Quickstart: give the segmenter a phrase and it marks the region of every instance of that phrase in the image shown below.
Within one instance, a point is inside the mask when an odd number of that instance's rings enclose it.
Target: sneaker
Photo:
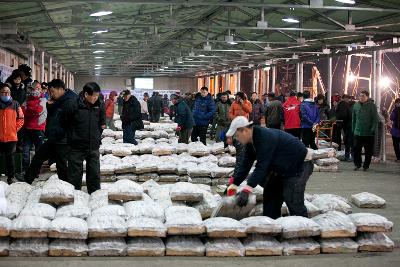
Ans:
[[[355,166],[354,171],[358,171],[360,168],[361,167],[356,167]]]

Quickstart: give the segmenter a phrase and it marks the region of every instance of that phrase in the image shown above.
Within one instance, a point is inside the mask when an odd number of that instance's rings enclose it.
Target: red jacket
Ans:
[[[24,126],[25,129],[44,131],[45,130],[47,114],[46,103],[47,102],[46,98],[45,98],[41,96],[29,96],[26,102],[22,107],[24,114],[25,121]]]
[[[300,113],[300,107],[301,101],[297,100],[296,96],[293,96],[288,98],[286,102],[283,104],[284,114],[284,122],[285,120],[284,127],[286,129],[296,129],[301,128]]]
[[[17,133],[22,127],[24,123],[24,115],[20,106],[16,101],[12,100],[13,101],[5,103],[0,100],[0,142],[14,142],[18,141]]]
[[[117,94],[115,91],[112,91],[109,96],[109,100],[108,98],[105,102],[106,118],[108,119],[112,119],[114,115],[114,110],[115,106],[114,99]]]

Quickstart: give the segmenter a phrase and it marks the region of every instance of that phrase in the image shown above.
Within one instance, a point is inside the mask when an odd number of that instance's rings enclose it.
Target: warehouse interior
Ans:
[[[335,265],[352,266],[400,266],[400,208],[399,185],[400,161],[395,148],[400,137],[393,134],[400,121],[400,12],[400,0],[184,0],[88,0],[84,1],[28,0],[14,1],[0,0],[0,82],[4,83],[21,64],[26,64],[31,70],[32,80],[47,84],[56,79],[63,81],[66,87],[79,95],[87,83],[94,82],[101,88],[103,100],[110,99],[113,92],[122,99],[126,89],[141,103],[145,93],[167,95],[169,99],[168,113],[175,104],[172,99],[174,95],[195,97],[205,86],[217,108],[220,95],[226,93],[233,103],[237,93],[243,92],[250,102],[253,93],[261,103],[267,103],[270,96],[284,102],[294,91],[297,96],[309,91],[311,100],[322,95],[328,110],[335,110],[337,104],[345,95],[358,102],[359,96],[366,92],[374,105],[377,116],[371,168],[356,172],[344,149],[346,140],[345,133],[339,130],[339,145],[335,147],[333,133],[336,123],[319,124],[316,139],[319,149],[334,149],[334,156],[325,157],[338,159],[334,167],[316,164],[305,191],[309,195],[334,194],[344,198],[350,208],[348,214],[375,213],[387,218],[393,227],[385,231],[392,244],[389,249],[357,251],[349,254],[331,253],[295,253],[289,257],[269,257],[263,254],[259,257],[209,257],[188,253],[184,257],[166,252],[167,257],[116,257],[111,254],[91,256],[89,250],[85,257],[47,257],[31,252],[11,257],[11,243],[17,239],[9,233],[2,236],[2,219],[11,213],[0,214],[0,252],[5,243],[8,257],[0,257],[0,266],[105,266],[111,264],[118,266],[175,266],[179,264],[194,266],[229,266],[243,264],[258,266],[331,266]],[[157,166],[169,161],[177,170],[167,175],[176,177],[176,182],[191,182],[201,184],[205,180],[211,194],[224,194],[229,176],[236,165],[222,166],[220,162],[222,157],[239,158],[228,147],[225,139],[221,153],[215,151],[219,141],[212,120],[207,125],[207,155],[190,155],[190,143],[184,152],[197,159],[196,165],[208,165],[226,169],[216,180],[212,169],[206,177],[180,173],[179,168],[183,160],[178,152],[179,125],[173,115],[162,112],[161,120],[145,122],[143,129],[135,131],[139,145],[122,147],[122,156],[114,151],[121,142],[124,128],[121,111],[117,111],[118,104],[113,104],[115,130],[104,129],[100,142],[100,164],[101,190],[110,190],[111,184],[127,179],[141,184],[150,180],[165,186],[160,179],[167,174],[157,171]],[[371,192],[387,201],[380,209],[358,206],[352,202],[353,196],[362,192]],[[28,190],[32,196],[35,189],[40,189],[57,173],[52,161],[41,170],[37,181]],[[131,164],[136,171],[141,162],[154,161],[151,171],[142,173],[112,169],[111,173],[106,172],[112,164]],[[173,153],[158,155],[153,151],[166,143]],[[204,233],[198,237],[206,248],[203,254],[207,256],[208,234]],[[142,153],[141,147],[149,137],[152,141],[149,151]],[[267,126],[267,115],[263,114],[259,126]],[[129,228],[125,237],[129,256]],[[149,156],[169,156],[164,161]],[[311,238],[318,244],[322,238],[316,235]],[[57,212],[63,206],[52,203]],[[284,237],[279,235],[278,242],[285,243]],[[166,245],[168,233],[161,238]],[[241,235],[239,243],[248,244]],[[0,127],[6,129],[6,123],[2,121]],[[351,240],[358,242],[357,236],[351,236]],[[122,200],[118,206],[127,208]],[[31,157],[36,153],[30,146]],[[309,196],[310,203],[318,200]],[[18,213],[10,222],[18,220]],[[106,199],[109,206],[116,204]],[[166,184],[175,184],[174,178]],[[27,195],[24,203],[32,198]],[[6,202],[8,191],[4,189]],[[165,130],[165,135],[156,135]],[[5,161],[1,152],[1,162]],[[222,245],[222,250],[230,245]]]

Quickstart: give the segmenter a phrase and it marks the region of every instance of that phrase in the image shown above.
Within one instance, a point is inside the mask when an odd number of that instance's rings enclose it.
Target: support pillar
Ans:
[[[236,93],[238,92],[241,91],[241,85],[240,87],[241,81],[241,74],[239,71],[237,74],[237,85],[235,94]]]
[[[58,79],[58,64],[56,61],[55,65],[54,74],[54,79]]]
[[[329,57],[328,60],[328,85],[327,98],[328,104],[331,108],[332,89],[332,57]]]
[[[276,66],[272,66],[272,86],[271,90],[272,88],[271,92],[275,93],[275,89],[276,77]]]
[[[375,99],[374,98],[378,111],[379,112],[380,112],[381,102],[381,93],[382,89],[379,85],[382,78],[382,52],[383,51],[379,50],[377,52],[377,71],[376,84],[377,82],[376,90],[377,88],[376,92]]]
[[[304,91],[303,88],[303,81],[304,73],[303,75],[304,68],[304,64],[302,61],[299,65],[299,89],[302,93]]]
[[[48,82],[50,82],[53,78],[53,60],[51,56],[49,59],[48,75]]]
[[[300,62],[296,63],[296,91],[300,91],[300,63],[298,63]]]
[[[45,53],[43,50],[41,53],[41,65],[40,78],[40,82],[44,82],[45,78],[45,65],[44,67],[45,63]]]
[[[31,69],[32,79],[34,80],[36,79],[35,64],[35,47],[32,45],[30,45],[30,53],[28,59],[28,64]]]

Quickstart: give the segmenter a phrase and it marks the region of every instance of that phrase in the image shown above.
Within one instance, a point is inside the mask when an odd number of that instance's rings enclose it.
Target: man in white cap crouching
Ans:
[[[263,215],[275,219],[281,217],[281,208],[284,200],[289,208],[290,215],[308,217],[307,210],[304,204],[304,193],[307,181],[313,170],[313,163],[310,161],[304,162],[308,150],[300,140],[285,132],[275,129],[265,128],[258,126],[254,126],[246,117],[240,116],[234,119],[231,124],[226,136],[230,137],[234,136],[244,147],[241,158],[237,164],[233,177],[231,177],[227,191],[227,196],[237,195],[237,205],[241,207],[246,206],[248,202],[249,195],[255,186],[260,185],[264,187],[263,204]],[[247,184],[238,193],[238,186],[247,178]],[[248,176],[250,169],[256,160],[254,172]]]

